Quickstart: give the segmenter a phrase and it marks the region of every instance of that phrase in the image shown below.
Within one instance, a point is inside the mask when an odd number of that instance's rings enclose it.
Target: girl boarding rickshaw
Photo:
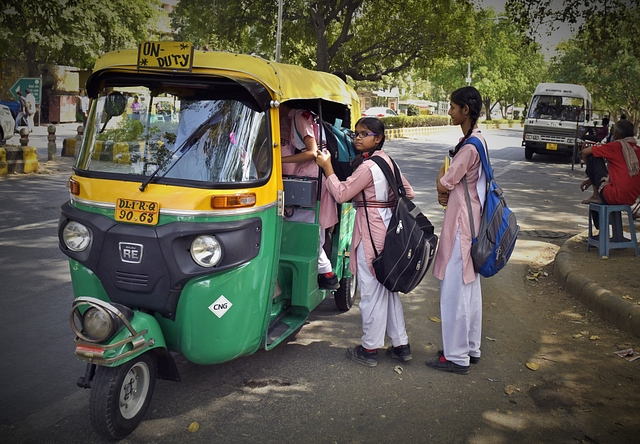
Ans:
[[[74,298],[71,316],[76,358],[87,362],[86,372],[77,385],[91,389],[91,421],[96,432],[120,440],[137,428],[150,402],[156,378],[180,380],[171,352],[179,352],[195,364],[218,364],[255,352],[260,348],[271,349],[300,329],[312,310],[332,293],[339,310],[348,310],[353,304],[357,282],[347,269],[354,211],[348,203],[338,207],[339,221],[323,246],[341,286],[334,292],[318,289],[319,193],[322,178],[282,178],[279,104],[309,111],[326,122],[351,128],[360,115],[359,100],[353,89],[337,76],[268,61],[254,56],[192,50],[190,43],[147,42],[135,49],[109,53],[99,59],[86,85],[91,104],[85,134],[69,183],[70,200],[63,205],[58,232],[61,251],[69,257]],[[314,223],[289,222],[284,215],[301,208],[317,211]],[[145,98],[139,120],[127,118],[127,105],[134,94]],[[171,103],[177,113],[170,119],[154,119],[156,102]]]

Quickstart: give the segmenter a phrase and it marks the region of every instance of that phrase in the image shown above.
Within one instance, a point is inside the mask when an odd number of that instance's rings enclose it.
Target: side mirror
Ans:
[[[105,105],[105,112],[109,118],[123,114],[125,111],[127,103],[127,99],[122,93],[118,92],[113,92],[106,98]]]

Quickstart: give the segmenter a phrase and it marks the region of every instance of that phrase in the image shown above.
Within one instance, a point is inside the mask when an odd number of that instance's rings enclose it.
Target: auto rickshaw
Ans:
[[[352,127],[361,113],[357,93],[337,76],[270,61],[256,56],[194,50],[191,44],[171,42],[145,42],[138,49],[108,53],[98,60],[86,86],[91,102],[84,138],[69,180],[70,200],[62,206],[58,231],[60,248],[69,258],[74,298],[70,319],[75,336],[75,357],[88,363],[85,374],[78,381],[78,386],[91,389],[90,414],[93,429],[108,438],[123,439],[139,425],[152,397],[156,378],[181,380],[172,353],[179,353],[195,364],[216,364],[254,353],[263,346],[268,351],[299,330],[315,307],[333,293],[317,287],[317,263],[320,231],[318,194],[321,178],[287,178],[282,176],[279,104],[310,110],[326,122]],[[354,304],[356,281],[347,268],[355,210],[347,203],[338,207],[340,220],[324,245],[341,286],[333,294],[338,309],[346,311]],[[287,221],[284,213],[300,208],[316,210],[315,224]],[[171,119],[152,118],[157,101],[172,103],[179,112]],[[133,94],[145,97],[145,106],[135,118],[125,109]]]

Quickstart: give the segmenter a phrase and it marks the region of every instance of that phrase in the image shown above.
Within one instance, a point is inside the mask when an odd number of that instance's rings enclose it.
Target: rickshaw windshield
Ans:
[[[220,99],[183,88],[165,89],[162,93],[142,86],[130,87],[115,87],[99,95],[92,105],[86,136],[76,164],[76,171],[101,177],[126,175],[125,180],[142,180],[152,175],[155,182],[178,183],[182,180],[199,181],[202,185],[243,183],[259,181],[269,176],[271,169],[271,154],[266,113],[258,110],[243,101],[228,98]]]
[[[528,117],[544,120],[580,121],[584,121],[585,116],[584,107],[584,100],[578,97],[574,97],[551,95],[535,95],[532,101]]]

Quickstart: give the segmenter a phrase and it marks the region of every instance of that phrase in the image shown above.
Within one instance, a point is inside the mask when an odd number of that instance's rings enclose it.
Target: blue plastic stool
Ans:
[[[591,246],[599,247],[599,257],[608,256],[611,249],[634,248],[636,257],[640,255],[631,208],[630,205],[609,205],[590,203],[589,208],[589,226],[587,244],[587,251],[589,251]],[[625,238],[622,225],[622,214],[623,210],[627,213],[629,221],[629,227],[631,239]],[[597,212],[599,231],[598,235],[593,236],[593,227],[595,219]],[[609,237],[609,225],[612,225],[612,237]]]

